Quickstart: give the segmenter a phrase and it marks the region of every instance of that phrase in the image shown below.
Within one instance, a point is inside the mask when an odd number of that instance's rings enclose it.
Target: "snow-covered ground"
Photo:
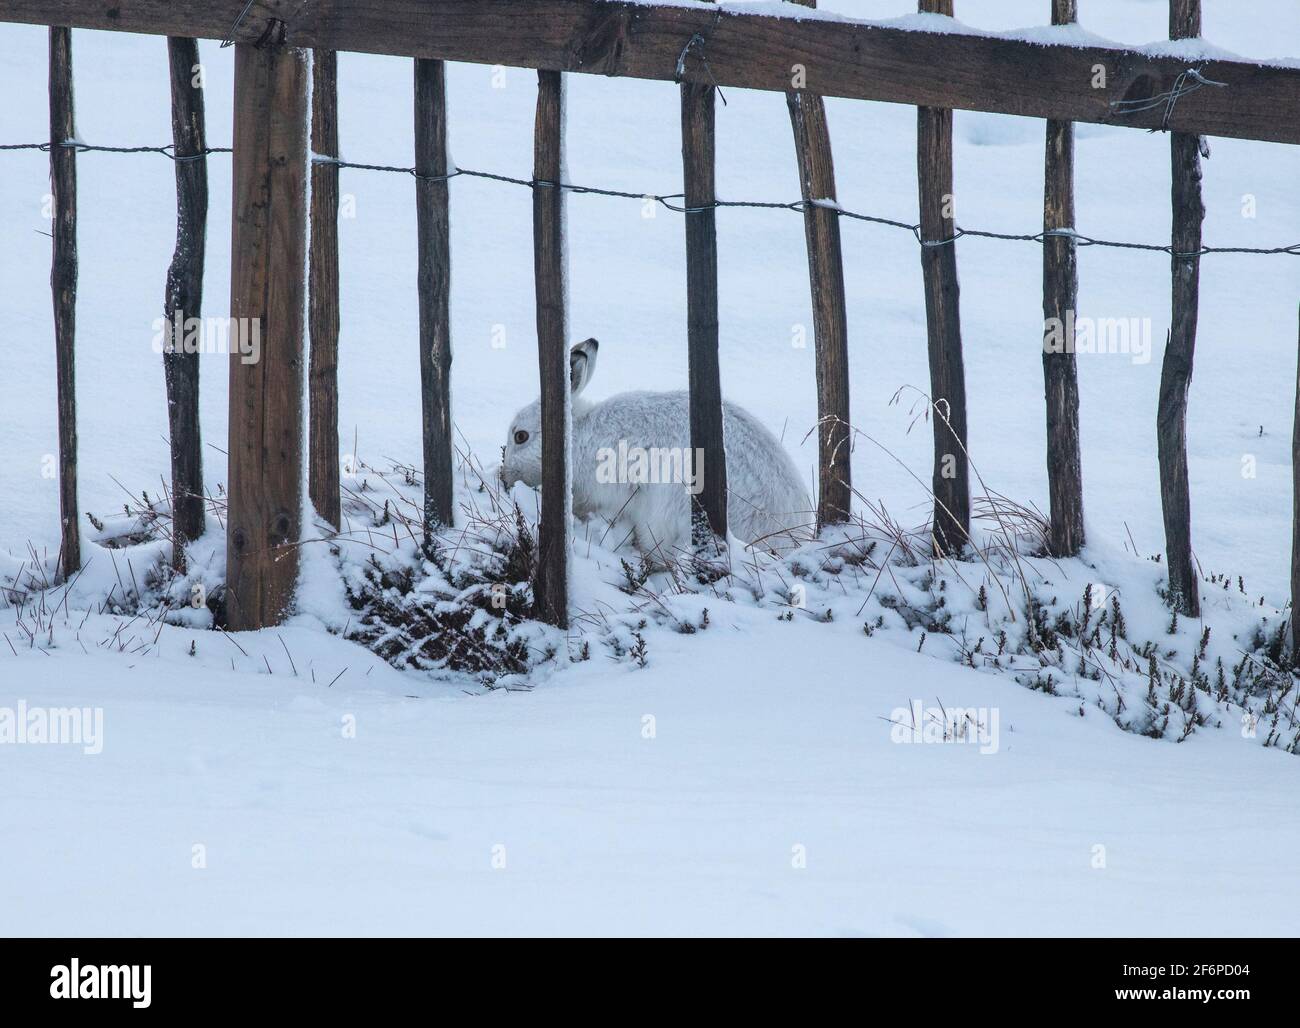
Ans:
[[[646,667],[607,656],[537,672],[532,692],[481,689],[398,670],[320,628],[330,614],[317,608],[281,632],[235,638],[85,611],[126,570],[96,549],[80,601],[57,613],[44,650],[24,647],[14,611],[1,609],[0,706],[103,708],[102,753],[69,746],[0,745],[0,816],[19,829],[0,851],[0,928],[10,933],[523,932],[919,934],[1040,933],[1294,934],[1288,871],[1299,837],[1295,759],[1243,741],[1230,715],[1178,745],[1121,732],[1103,712],[933,657],[902,630],[869,638],[838,609],[834,626],[744,603],[709,603],[711,628],[687,635],[651,626]],[[1214,255],[1203,261],[1201,327],[1189,423],[1195,547],[1207,574],[1225,572],[1274,612],[1286,603],[1297,299],[1293,258]],[[151,344],[174,233],[172,164],[159,156],[81,156],[78,350],[82,509],[109,514],[167,473],[161,363]],[[1151,319],[1150,361],[1122,354],[1080,356],[1086,504],[1097,581],[1120,586],[1143,641],[1160,635],[1149,556],[1162,548],[1153,432],[1161,346],[1168,324],[1169,261],[1161,255],[1092,248],[1080,253],[1081,316]],[[413,188],[407,177],[345,170],[342,260],[341,448],[375,464],[419,457]],[[10,338],[0,352],[0,574],[57,545],[57,492],[42,463],[56,448],[44,153],[0,153],[0,273]],[[452,183],[454,418],[469,448],[490,463],[514,411],[536,394],[529,191],[463,177]],[[685,305],[681,216],[625,199],[570,197],[571,333],[603,342],[595,394],[685,385]],[[927,379],[919,258],[909,233],[845,221],[854,421],[900,459],[860,444],[852,465],[857,486],[907,524],[922,519],[930,433],[890,397]],[[959,243],[973,457],[990,488],[1045,508],[1039,248],[970,238]],[[811,326],[801,220],[789,212],[725,210],[719,213],[723,388],[774,428],[809,475],[815,459],[812,348],[791,345],[797,326]],[[568,178],[580,183],[661,194],[680,189],[678,104],[673,86],[571,76]],[[1081,126],[1077,153],[1079,231],[1104,238],[1160,242],[1169,238],[1168,139],[1157,134]],[[79,137],[94,144],[169,142],[165,46],[156,38],[77,32],[74,37]],[[1031,232],[1041,225],[1042,123],[957,113],[957,220],[968,227]],[[1215,139],[1205,170],[1208,244],[1271,247],[1300,239],[1296,152],[1281,146]],[[898,106],[828,101],[842,205],[909,221],[916,215],[914,112]],[[461,167],[529,176],[534,74],[458,64],[449,69],[452,155]],[[726,199],[793,200],[799,193],[783,99],[729,89],[718,111],[719,194]],[[407,61],[344,55],[340,61],[342,154],[353,161],[412,163],[411,72]],[[46,136],[44,31],[0,26],[0,144]],[[1294,58],[1300,12],[1291,2],[1206,0],[1205,38],[1251,58]],[[987,744],[901,745],[890,719],[911,703],[986,711]],[[1084,0],[1083,27],[1104,37],[1141,45],[1166,34],[1165,3]],[[225,313],[228,294],[229,157],[212,156],[206,312]],[[225,478],[225,357],[204,358],[205,474],[214,493]],[[210,142],[230,140],[231,52],[204,42]],[[1047,0],[966,1],[958,15],[982,30],[1041,25]],[[827,10],[872,19],[908,15],[907,0],[836,0]],[[584,558],[576,569],[576,605],[588,610],[610,567]],[[1243,614],[1223,602],[1213,645],[1230,661]],[[1061,601],[1076,604],[1089,575],[1085,564],[1064,570]]]
[[[870,640],[831,637],[817,624],[794,622],[771,644],[772,616],[725,609],[710,630],[654,652],[644,672],[598,659],[554,675],[532,693],[434,694],[351,645],[295,628],[279,633],[303,676],[294,680],[279,639],[240,640],[255,660],[264,652],[276,675],[229,672],[234,645],[208,632],[189,658],[189,634],[164,630],[158,659],[75,652],[5,659],[5,692],[47,705],[104,705],[104,752],[52,746],[1,747],[0,814],[11,827],[0,886],[6,933],[773,933],[946,935],[967,934],[1295,934],[1291,863],[1298,844],[1293,758],[1214,733],[1180,746],[1121,733],[1103,717],[1071,717],[1072,704]],[[915,697],[930,705],[998,708],[998,752],[971,745],[894,744],[883,718]],[[89,647],[117,627],[94,620],[82,633]]]

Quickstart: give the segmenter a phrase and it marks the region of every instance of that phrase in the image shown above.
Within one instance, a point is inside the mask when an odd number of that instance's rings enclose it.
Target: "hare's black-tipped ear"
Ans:
[[[570,371],[571,391],[575,395],[581,392],[589,382],[593,374],[599,345],[598,341],[592,337],[580,343],[576,344],[571,348],[570,359]]]

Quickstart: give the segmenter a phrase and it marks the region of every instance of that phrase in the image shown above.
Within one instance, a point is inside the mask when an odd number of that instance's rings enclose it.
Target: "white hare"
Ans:
[[[569,357],[572,398],[572,481],[574,514],[582,518],[596,513],[612,521],[621,515],[633,526],[636,547],[663,560],[690,546],[690,494],[700,490],[689,452],[688,392],[627,392],[593,403],[580,396],[592,378],[599,343],[593,338],[573,346]],[[810,538],[815,517],[795,466],[783,445],[751,414],[734,403],[723,402],[723,419],[730,533],[742,541],[776,553],[784,553]],[[507,488],[519,481],[536,488],[542,481],[540,401],[534,401],[516,414],[508,431],[501,476]]]

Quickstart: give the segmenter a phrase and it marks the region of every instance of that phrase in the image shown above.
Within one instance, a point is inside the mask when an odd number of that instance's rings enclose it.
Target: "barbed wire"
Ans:
[[[952,236],[934,241],[923,238],[920,224],[853,211],[826,200],[768,201],[744,200],[717,200],[701,205],[686,205],[684,193],[656,194],[526,178],[466,168],[457,168],[444,174],[423,174],[414,167],[356,162],[315,154],[311,162],[345,169],[409,175],[418,181],[446,182],[459,177],[468,177],[532,188],[541,187],[556,188],[576,194],[586,194],[656,203],[675,213],[690,214],[711,210],[733,208],[787,210],[802,213],[810,207],[831,210],[840,217],[909,231],[923,248],[946,247],[965,237],[1040,243],[1052,238],[1069,238],[1079,247],[1099,247],[1163,253],[1179,259],[1195,259],[1208,254],[1269,255],[1300,255],[1300,243],[1275,247],[1203,246],[1196,252],[1178,252],[1172,245],[1113,240],[1087,236],[1072,228],[1048,229],[1033,233],[1014,233],[956,227]],[[109,146],[70,141],[60,145],[82,152],[101,152],[123,154],[151,153],[161,155],[178,162],[196,160],[217,153],[232,153],[231,147],[206,147],[196,154],[176,155],[172,144],[161,146]],[[0,144],[0,151],[38,150],[48,153],[52,143]]]
[[[68,148],[73,148],[80,152],[100,152],[124,154],[150,153],[163,155],[176,162],[183,162],[201,159],[211,153],[233,153],[232,147],[206,147],[195,154],[179,155],[174,153],[174,143],[163,146],[118,146],[94,145],[78,142],[66,142],[59,145]],[[48,153],[52,145],[48,142],[40,143],[0,144],[0,151],[37,150]]]

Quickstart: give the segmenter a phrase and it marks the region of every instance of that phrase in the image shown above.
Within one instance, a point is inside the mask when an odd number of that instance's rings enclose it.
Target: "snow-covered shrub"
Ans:
[[[526,673],[533,664],[553,653],[532,649],[539,627],[529,623],[532,606],[531,580],[536,556],[533,530],[516,507],[513,522],[504,521],[476,534],[475,545],[453,551],[438,542],[427,548],[410,546],[380,556],[373,553],[345,576],[346,595],[358,618],[347,634],[399,668],[426,671],[457,671],[469,673],[489,685],[502,676]]]

